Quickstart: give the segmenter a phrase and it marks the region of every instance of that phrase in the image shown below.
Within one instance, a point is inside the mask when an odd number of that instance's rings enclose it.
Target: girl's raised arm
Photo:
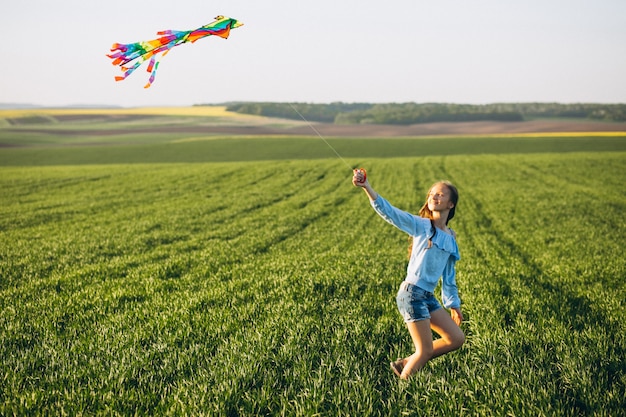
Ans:
[[[355,169],[354,172],[352,181],[353,185],[359,187],[363,188],[368,197],[371,201],[375,201],[378,197],[378,193],[371,187],[364,171],[360,169]]]

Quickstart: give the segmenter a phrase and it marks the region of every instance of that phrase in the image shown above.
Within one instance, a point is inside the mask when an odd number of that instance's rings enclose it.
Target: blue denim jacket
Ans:
[[[411,256],[407,268],[407,274],[404,280],[429,292],[433,292],[442,276],[442,302],[446,308],[459,308],[461,304],[456,283],[455,263],[461,258],[455,237],[440,230],[433,235],[434,231],[430,219],[420,217],[394,207],[389,202],[379,195],[377,199],[371,202],[372,207],[386,221],[413,237]],[[432,244],[429,249],[429,240],[432,236]]]

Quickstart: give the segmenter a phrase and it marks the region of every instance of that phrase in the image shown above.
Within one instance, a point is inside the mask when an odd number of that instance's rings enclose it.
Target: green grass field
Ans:
[[[223,107],[193,107],[189,108],[139,109],[116,109],[112,110],[84,109],[0,110],[0,166],[80,165],[145,163],[232,162],[250,161],[327,159],[337,157],[333,150],[311,130],[311,135],[298,137],[289,134],[288,127],[302,122],[286,121],[226,112]],[[416,157],[431,155],[461,155],[535,153],[598,152],[626,152],[626,132],[607,132],[533,133],[452,137],[396,137],[374,138],[329,137],[324,139],[343,157],[356,159],[373,158]],[[283,129],[284,135],[267,136],[241,133],[229,136],[205,132],[220,126],[249,127],[241,132],[268,125]]]
[[[238,147],[222,145],[222,161],[193,156],[209,149],[221,140],[93,147],[39,146],[0,148],[0,415],[216,415],[373,416],[410,415],[623,416],[626,393],[626,262],[624,257],[626,156],[623,138],[614,139],[609,150],[596,138],[578,139],[585,149],[559,147],[537,151],[541,138],[531,146],[489,154],[489,139],[483,138],[484,152],[459,149],[454,137],[417,156],[423,139],[408,139],[415,153],[397,157],[408,150],[396,142],[366,141],[386,154],[352,152],[349,139],[331,141],[351,164],[367,167],[372,186],[397,206],[416,212],[430,183],[446,177],[458,185],[461,198],[452,227],[458,232],[462,258],[457,269],[468,340],[461,350],[434,360],[410,382],[399,381],[388,368],[389,361],[411,352],[411,341],[395,306],[395,293],[405,271],[408,238],[375,215],[362,192],[351,185],[351,171],[318,139],[291,140],[260,156],[252,141],[279,140],[242,138]]]

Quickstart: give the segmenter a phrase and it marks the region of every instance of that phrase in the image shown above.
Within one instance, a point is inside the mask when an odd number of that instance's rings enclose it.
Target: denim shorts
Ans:
[[[438,300],[435,298],[433,293],[424,290],[417,286],[411,284],[407,282],[403,282],[396,296],[397,307],[405,322],[413,322],[432,318],[430,313],[442,308]]]

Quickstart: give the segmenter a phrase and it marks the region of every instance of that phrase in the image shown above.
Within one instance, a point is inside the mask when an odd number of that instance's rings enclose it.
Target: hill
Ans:
[[[259,115],[252,115],[229,111],[226,106],[194,106],[189,107],[112,109],[24,109],[0,110],[0,144],[15,146],[26,142],[12,139],[25,136],[52,136],[68,139],[89,136],[92,142],[98,138],[109,138],[122,135],[168,135],[179,139],[200,136],[315,136],[317,132],[326,137],[375,137],[379,138],[396,137],[510,135],[550,133],[626,132],[626,122],[610,122],[587,119],[569,119],[565,118],[535,119],[520,121],[490,121],[438,122],[406,124],[346,124],[297,120]],[[292,113],[299,117],[292,108]]]

